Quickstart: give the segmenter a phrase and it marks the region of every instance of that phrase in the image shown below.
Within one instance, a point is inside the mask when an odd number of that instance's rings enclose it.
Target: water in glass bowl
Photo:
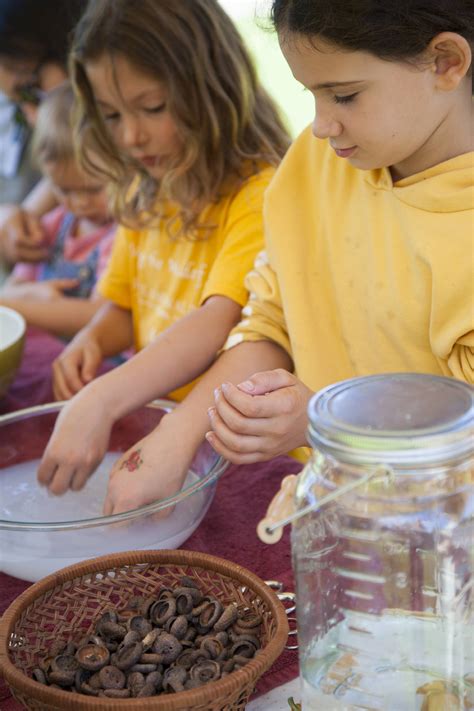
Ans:
[[[212,498],[208,489],[215,485],[211,484],[187,497],[177,505],[168,517],[157,520],[156,516],[146,515],[126,522],[106,524],[87,528],[79,525],[73,530],[28,531],[4,530],[0,527],[0,571],[25,579],[34,581],[64,566],[103,554],[127,550],[161,548],[177,548],[190,536],[204,516]],[[46,489],[36,484],[36,474],[40,460],[34,460],[13,466],[2,472],[2,495],[0,499],[0,519],[4,521],[35,523],[82,521],[101,516],[110,468],[122,453],[109,452],[81,492],[68,492],[60,497],[50,495]],[[190,471],[183,487],[190,486],[200,478]]]

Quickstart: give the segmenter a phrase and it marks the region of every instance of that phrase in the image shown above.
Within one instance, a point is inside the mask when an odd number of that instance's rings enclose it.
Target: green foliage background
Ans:
[[[265,27],[263,19],[255,19],[249,12],[249,17],[236,18],[237,25],[246,43],[254,58],[261,81],[277,102],[285,119],[290,133],[294,137],[306,126],[311,122],[314,110],[313,99],[309,92],[305,92],[302,87],[294,78],[281,52],[276,35],[271,29]]]

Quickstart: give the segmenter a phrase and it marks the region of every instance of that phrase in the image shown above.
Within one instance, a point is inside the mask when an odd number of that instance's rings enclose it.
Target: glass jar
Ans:
[[[292,547],[297,589],[298,630],[304,711],[356,710],[417,711],[474,709],[474,556],[473,389],[466,384],[453,379],[417,374],[391,374],[347,380],[329,387],[314,396],[309,405],[309,437],[314,453],[297,480],[295,509],[314,508],[292,524]],[[324,497],[329,500],[317,508]]]

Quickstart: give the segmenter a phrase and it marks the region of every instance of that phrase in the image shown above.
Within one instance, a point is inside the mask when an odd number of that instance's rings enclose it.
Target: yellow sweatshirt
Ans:
[[[315,139],[308,128],[295,142],[277,172],[265,197],[266,252],[260,255],[246,281],[250,296],[241,321],[227,340],[227,349],[242,341],[268,339],[277,342],[292,356],[297,376],[313,390],[346,378],[385,372],[411,371],[450,375],[473,383],[474,377],[474,229],[474,153],[462,155],[393,184],[388,168],[361,172],[336,155],[327,142]]]

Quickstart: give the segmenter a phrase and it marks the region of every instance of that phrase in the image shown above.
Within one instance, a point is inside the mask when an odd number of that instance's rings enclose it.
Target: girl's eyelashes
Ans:
[[[166,102],[158,105],[150,107],[143,108],[143,111],[148,114],[156,114],[160,113],[164,111],[166,107]],[[112,122],[117,120],[120,118],[120,114],[117,112],[111,112],[109,113],[103,113],[104,121],[108,122]]]
[[[334,95],[333,98],[334,101],[339,104],[347,104],[353,101],[358,94],[358,92],[348,95],[341,96],[337,95]]]
[[[154,114],[162,112],[166,107],[166,103],[162,103],[158,105],[153,107],[146,108],[144,109],[146,113]]]

